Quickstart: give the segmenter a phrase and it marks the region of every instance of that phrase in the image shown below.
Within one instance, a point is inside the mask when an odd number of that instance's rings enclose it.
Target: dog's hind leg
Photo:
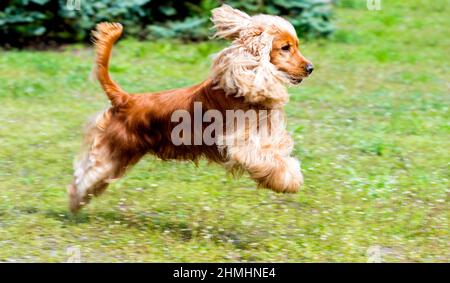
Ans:
[[[84,149],[80,156],[74,161],[74,173],[73,180],[68,189],[69,197],[69,207],[72,212],[77,212],[83,205],[87,204],[92,197],[100,195],[107,187],[109,183],[120,176],[119,164],[111,158],[111,154],[110,145],[103,140],[103,132],[101,120],[97,118],[97,121],[90,123],[86,131]],[[98,117],[103,118],[103,116]]]

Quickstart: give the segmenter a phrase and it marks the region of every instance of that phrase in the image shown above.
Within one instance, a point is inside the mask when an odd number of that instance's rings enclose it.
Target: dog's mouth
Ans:
[[[303,81],[303,77],[299,78],[292,77],[291,76],[290,81],[293,85],[297,85],[301,83]]]

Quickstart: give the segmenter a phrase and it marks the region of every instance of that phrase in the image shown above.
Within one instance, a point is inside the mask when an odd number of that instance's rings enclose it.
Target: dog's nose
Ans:
[[[314,68],[314,66],[310,63],[308,63],[305,68],[306,72],[309,74],[311,74],[313,72]]]

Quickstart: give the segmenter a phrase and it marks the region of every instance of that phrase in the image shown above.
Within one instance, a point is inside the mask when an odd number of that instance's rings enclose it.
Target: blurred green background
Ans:
[[[71,181],[73,157],[77,154],[81,141],[81,129],[87,118],[107,106],[108,102],[96,81],[89,80],[93,64],[93,49],[82,42],[39,51],[33,50],[0,50],[0,262],[68,261],[68,248],[79,248],[82,261],[131,261],[208,262],[215,261],[326,262],[364,262],[368,261],[409,262],[449,262],[449,150],[450,146],[449,101],[449,70],[450,24],[448,0],[382,1],[381,11],[368,11],[365,0],[340,1],[332,8],[334,32],[324,37],[312,36],[301,40],[300,49],[316,66],[314,73],[297,88],[290,89],[290,101],[286,108],[289,129],[295,141],[295,156],[301,160],[306,184],[296,195],[284,195],[256,189],[254,183],[246,177],[236,180],[226,176],[222,167],[201,162],[198,168],[189,163],[162,162],[152,157],[145,158],[122,179],[112,185],[102,197],[96,199],[77,216],[70,215],[67,208],[66,186]],[[185,86],[199,82],[208,76],[212,54],[224,48],[229,43],[213,40],[186,42],[175,38],[138,41],[133,35],[116,44],[111,65],[112,76],[129,92],[144,92]],[[17,43],[33,43],[24,35],[17,35]],[[97,14],[95,19],[109,19],[109,15]],[[133,25],[124,24],[131,36]],[[4,31],[5,19],[2,15],[0,22]],[[168,26],[176,20],[162,24],[163,29]]]
[[[211,36],[210,10],[220,5],[225,1],[207,0],[170,1],[162,0],[69,0],[9,0],[0,2],[0,43],[10,46],[20,46],[39,45],[43,43],[56,45],[64,42],[89,41],[90,30],[94,28],[95,24],[102,21],[115,21],[120,22],[127,27],[124,34],[143,39],[176,38],[186,40],[204,40]],[[332,4],[336,1],[332,0],[255,0],[246,1],[230,0],[225,2],[234,7],[253,14],[258,13],[281,15],[287,18],[303,36],[312,37],[321,37],[329,35],[333,30],[331,20]]]

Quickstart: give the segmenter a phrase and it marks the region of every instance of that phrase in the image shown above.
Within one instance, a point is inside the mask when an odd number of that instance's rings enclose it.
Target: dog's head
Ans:
[[[252,17],[227,5],[224,5],[213,10],[211,19],[216,29],[215,36],[233,41],[232,45],[219,53],[213,64],[212,76],[214,81],[228,93],[238,96],[244,96],[248,102],[262,104],[267,107],[275,107],[284,105],[288,98],[285,86],[299,83],[313,71],[313,65],[300,52],[298,46],[299,42],[294,27],[286,20],[278,16],[258,15]]]

